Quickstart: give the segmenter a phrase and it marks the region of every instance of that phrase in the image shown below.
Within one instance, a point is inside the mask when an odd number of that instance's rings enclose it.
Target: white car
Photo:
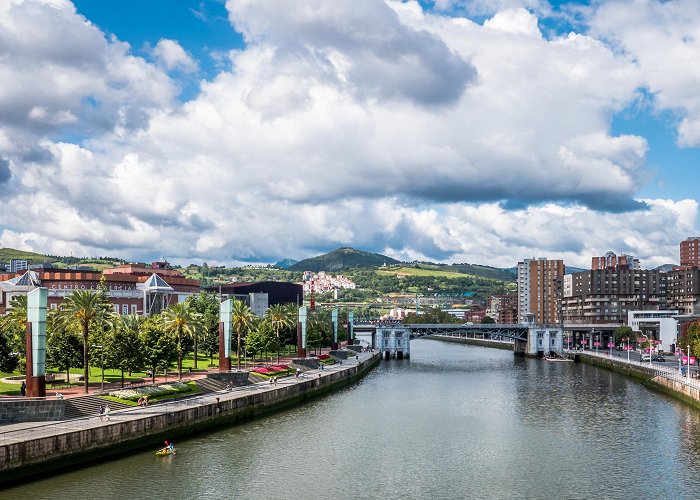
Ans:
[[[651,355],[649,354],[642,354],[641,357],[641,361],[644,362],[650,362],[651,360]]]

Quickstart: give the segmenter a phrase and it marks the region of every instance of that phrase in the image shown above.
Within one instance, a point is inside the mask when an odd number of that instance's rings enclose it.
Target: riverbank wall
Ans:
[[[582,352],[580,353],[571,353],[570,356],[576,361],[602,367],[638,380],[648,387],[680,400],[695,407],[700,409],[700,386],[693,383],[689,383],[684,379],[679,379],[669,376],[659,375],[657,370],[647,364],[629,363],[621,359],[605,358]]]
[[[114,414],[112,422],[94,427],[62,432],[58,428],[54,434],[0,446],[0,484],[14,482],[19,479],[129,451],[200,432],[220,426],[234,424],[289,407],[335,391],[361,378],[377,365],[382,357],[378,352],[357,364],[318,376],[314,373],[296,380],[290,384],[281,384],[263,391],[239,394],[229,393],[194,404],[173,405],[171,412],[150,412],[145,408],[143,414],[120,421],[118,414]]]
[[[487,339],[481,339],[458,337],[435,335],[429,335],[431,336],[420,337],[431,340],[437,340],[445,342],[449,342],[487,347],[513,351],[514,347],[512,342],[506,342]]]

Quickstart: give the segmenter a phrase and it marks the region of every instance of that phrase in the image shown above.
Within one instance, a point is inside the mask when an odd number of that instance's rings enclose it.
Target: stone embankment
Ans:
[[[276,385],[267,383],[246,386],[175,402],[112,412],[109,422],[96,417],[50,424],[25,424],[8,430],[10,426],[0,427],[0,484],[52,470],[160,443],[165,439],[174,439],[218,426],[237,423],[297,404],[336,390],[360,378],[379,363],[381,357],[379,353],[360,354],[358,361],[354,359],[324,369],[307,371],[299,378],[293,376],[282,379]]]
[[[647,386],[688,403],[700,409],[700,381],[696,378],[687,378],[679,374],[677,367],[654,365],[632,361],[628,361],[623,358],[611,358],[603,354],[596,354],[592,352],[572,352],[568,355],[577,361],[606,368],[621,374],[635,378],[643,382]]]

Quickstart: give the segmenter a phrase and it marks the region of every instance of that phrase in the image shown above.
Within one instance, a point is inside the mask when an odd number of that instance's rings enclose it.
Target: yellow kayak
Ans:
[[[175,450],[173,449],[172,449],[167,448],[163,449],[156,451],[156,455],[159,456],[175,455]]]

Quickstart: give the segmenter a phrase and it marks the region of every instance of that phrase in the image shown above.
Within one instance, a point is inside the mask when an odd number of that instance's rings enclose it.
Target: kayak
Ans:
[[[159,456],[175,455],[175,450],[173,449],[165,448],[167,449],[163,449],[156,451],[156,455]]]

